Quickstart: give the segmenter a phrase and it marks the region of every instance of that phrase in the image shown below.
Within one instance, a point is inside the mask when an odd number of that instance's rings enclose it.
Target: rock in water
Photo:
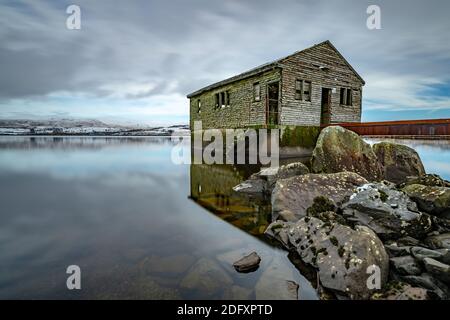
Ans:
[[[332,173],[344,171],[348,171],[357,173],[363,177],[370,181],[379,181],[382,177],[381,167],[377,158],[370,145],[361,139],[356,133],[338,126],[330,126],[323,129],[320,134],[313,152],[311,162],[312,172],[319,173]]]
[[[372,183],[361,186],[356,193],[352,194],[349,201],[342,206],[344,216],[347,220],[360,225],[366,225],[377,233],[382,239],[386,240],[399,238],[406,235],[411,235],[420,237],[425,235],[431,227],[431,219],[426,215],[421,213],[414,202],[410,200],[406,194],[400,191],[394,189],[393,185],[387,182],[381,183]]]
[[[419,156],[415,150],[407,146],[388,142],[381,142],[371,146],[381,165],[384,179],[398,184],[406,181],[408,176],[420,176],[425,174],[425,169]]]
[[[248,272],[255,271],[259,266],[261,259],[257,253],[256,252],[252,252],[252,253],[244,257],[233,263],[234,268],[239,272]]]
[[[450,219],[450,188],[446,187],[432,186],[428,186],[417,184],[408,185],[402,189],[412,200],[416,202],[418,206],[421,210],[426,212],[443,218]]]
[[[262,169],[261,171],[250,176],[251,177],[233,188],[234,191],[239,192],[255,194],[259,194],[270,193],[274,189],[275,184],[278,180],[309,173],[309,169],[301,162],[296,162],[278,167],[271,167]]]
[[[353,299],[367,299],[373,292],[367,285],[368,276],[367,271],[369,266],[374,265],[380,267],[381,285],[385,283],[388,277],[389,259],[382,243],[373,231],[363,226],[358,226],[355,230],[337,223],[329,221],[325,222],[313,217],[304,217],[295,223],[279,221],[274,222],[266,229],[266,234],[278,240],[288,248],[295,249],[303,261],[318,269],[319,279],[323,287],[330,289],[341,295],[346,295]]]
[[[339,204],[345,200],[358,186],[365,184],[367,180],[355,173],[349,172],[342,172],[331,174],[307,174],[277,181],[276,185],[272,193],[272,221],[279,219],[287,221],[295,221],[307,215],[306,211],[313,203],[315,198],[319,196],[324,196],[332,200],[335,204]]]

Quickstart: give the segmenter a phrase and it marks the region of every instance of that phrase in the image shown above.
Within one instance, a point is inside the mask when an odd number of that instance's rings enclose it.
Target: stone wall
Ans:
[[[253,125],[261,125],[265,124],[266,93],[267,83],[273,81],[279,80],[281,76],[280,69],[275,69],[255,76],[234,82],[203,93],[199,95],[191,97],[190,102],[190,124],[193,129],[193,121],[202,120],[203,129],[216,128],[244,128]],[[224,91],[228,91],[230,96],[230,107],[216,108],[215,94]],[[259,81],[261,88],[261,101],[253,101],[253,84]],[[198,100],[201,100],[201,113],[198,113]]]

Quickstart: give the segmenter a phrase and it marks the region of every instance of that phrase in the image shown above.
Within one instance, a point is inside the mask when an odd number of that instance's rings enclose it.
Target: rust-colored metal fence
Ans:
[[[374,122],[352,123],[342,123],[330,124],[333,125],[340,125],[361,135],[366,136],[391,136],[435,138],[443,138],[450,139],[450,119],[431,119],[429,120],[408,120],[394,121]],[[322,127],[328,126],[327,124]]]

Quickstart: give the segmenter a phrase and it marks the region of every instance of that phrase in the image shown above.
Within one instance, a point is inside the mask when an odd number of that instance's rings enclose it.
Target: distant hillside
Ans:
[[[0,120],[0,135],[76,135],[129,136],[159,136],[184,135],[190,135],[189,125],[177,125],[157,127],[127,126],[107,124],[98,120],[57,119],[41,120],[32,120],[17,119],[13,120]]]

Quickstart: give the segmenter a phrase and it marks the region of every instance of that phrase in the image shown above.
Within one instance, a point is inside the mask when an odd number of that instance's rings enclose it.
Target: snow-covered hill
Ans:
[[[97,120],[55,119],[57,120],[0,120],[0,135],[100,135],[123,136],[166,136],[177,135],[184,136],[190,134],[189,125],[178,125],[158,127],[126,126],[107,124]]]

